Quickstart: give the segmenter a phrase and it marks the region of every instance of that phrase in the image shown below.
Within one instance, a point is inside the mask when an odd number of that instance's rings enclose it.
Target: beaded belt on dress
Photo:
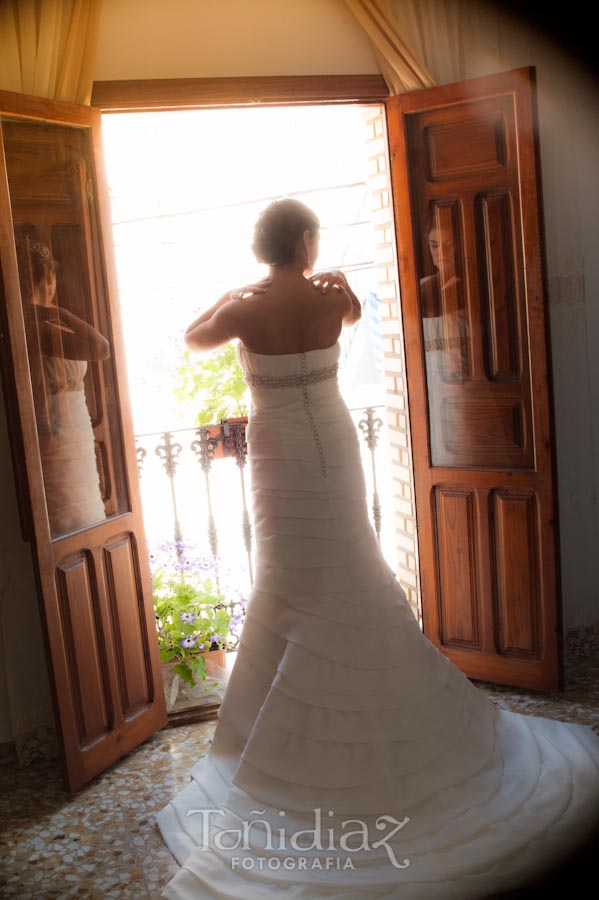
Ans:
[[[308,390],[308,385],[314,384],[336,377],[338,370],[338,363],[306,372],[306,356],[304,352],[300,356],[300,373],[280,376],[260,375],[248,372],[244,373],[246,381],[250,386],[272,388],[300,387],[302,391],[304,404],[318,453],[322,477],[327,477],[327,468],[324,453],[314,417],[310,405]]]
[[[279,388],[301,386],[304,384],[312,384],[336,377],[338,370],[338,363],[308,372],[281,376],[262,375],[258,375],[251,373],[245,373],[245,379],[248,385],[271,388]],[[302,361],[305,367],[305,359],[302,354]]]

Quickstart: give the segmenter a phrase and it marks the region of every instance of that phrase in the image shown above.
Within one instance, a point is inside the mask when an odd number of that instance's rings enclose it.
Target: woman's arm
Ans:
[[[344,275],[341,271],[333,271],[335,272],[320,273],[313,275],[309,279],[314,285],[318,289],[324,294],[333,291],[340,294],[345,302],[344,305],[344,312],[342,321],[344,325],[350,325],[356,323],[361,318],[362,312],[361,304],[358,298],[352,290]]]
[[[94,361],[105,359],[110,356],[110,345],[108,340],[95,328],[68,310],[52,305],[42,305],[36,304],[36,312],[41,325],[43,351],[49,356],[54,356],[68,359]]]
[[[184,336],[184,340],[187,347],[192,350],[196,351],[212,349],[221,343],[225,343],[229,338],[223,340],[210,346],[206,346],[206,340],[210,343],[213,338],[218,336],[219,327],[222,323],[222,317],[217,317],[218,312],[227,304],[233,301],[232,290],[222,296],[219,300],[192,322],[186,330]]]
[[[264,293],[271,281],[269,276],[260,282],[227,292],[212,306],[198,317],[186,330],[184,337],[185,343],[188,348],[195,351],[207,351],[222,345],[238,335],[238,327],[241,310],[240,301],[259,293]]]
[[[350,325],[359,321],[362,315],[362,307],[359,299],[352,290],[347,282],[345,288],[342,292],[348,297],[350,302],[346,314],[344,315],[343,322],[346,325]]]

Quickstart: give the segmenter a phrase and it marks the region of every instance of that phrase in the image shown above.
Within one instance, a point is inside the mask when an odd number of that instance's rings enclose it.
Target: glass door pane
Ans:
[[[89,131],[50,123],[3,120],[2,127],[18,262],[30,371],[48,516],[52,539],[89,527],[130,509],[123,461],[120,419],[115,407],[117,400],[115,368],[101,261],[97,257],[96,228],[90,177],[93,165]]]

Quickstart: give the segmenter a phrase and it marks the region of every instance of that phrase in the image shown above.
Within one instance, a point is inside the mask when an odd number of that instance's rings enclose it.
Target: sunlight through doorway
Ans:
[[[138,436],[194,427],[198,406],[181,391],[181,367],[185,356],[182,336],[187,323],[228,289],[263,278],[266,268],[255,261],[250,249],[253,226],[260,210],[275,198],[295,196],[315,210],[321,222],[320,270],[343,269],[363,304],[364,314],[356,331],[342,334],[342,390],[350,408],[374,407],[384,412],[384,386],[375,256],[376,237],[370,213],[369,174],[364,107],[343,105],[136,113],[103,116],[103,130],[134,423]],[[150,543],[160,540],[168,515],[169,496],[161,485],[159,463],[147,458],[142,482],[146,527]],[[231,519],[233,481],[223,465],[218,490],[221,532],[238,554],[239,533]],[[196,538],[203,526],[192,491],[182,490],[178,504],[184,534]],[[377,478],[380,497],[388,497],[384,434],[377,449]],[[383,508],[383,547],[392,558],[391,511]],[[192,459],[188,473],[178,472],[179,481],[194,476]],[[366,476],[370,478],[371,462],[365,447]],[[152,462],[154,487],[147,487]]]

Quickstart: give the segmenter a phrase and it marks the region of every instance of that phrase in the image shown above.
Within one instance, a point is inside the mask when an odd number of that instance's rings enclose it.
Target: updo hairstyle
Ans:
[[[58,267],[48,246],[37,240],[28,240],[24,248],[29,250],[29,257],[32,282],[33,286],[38,288],[45,279],[47,271],[51,269],[56,273]]]
[[[280,265],[294,262],[298,242],[306,229],[313,235],[319,230],[319,220],[313,211],[300,201],[290,198],[273,202],[262,211],[255,225],[252,249],[258,261],[272,265]]]

